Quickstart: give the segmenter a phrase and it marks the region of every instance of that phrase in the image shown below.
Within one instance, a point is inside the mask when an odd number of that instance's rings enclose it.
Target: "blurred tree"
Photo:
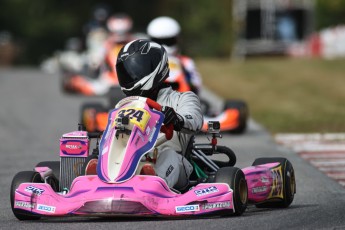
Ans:
[[[339,25],[340,24],[345,24],[345,0],[333,0],[329,1],[321,0],[317,0],[316,5],[316,26],[318,30],[326,27]]]
[[[24,50],[19,61],[21,63],[36,64],[46,56],[50,56],[56,49],[63,49],[65,41],[71,37],[82,35],[82,26],[91,18],[93,8],[101,1],[93,0],[86,0],[82,1],[72,0],[37,0],[33,1],[19,0],[0,0],[0,30],[8,30],[20,41]],[[215,2],[207,0],[192,1],[172,0],[161,1],[157,0],[122,0],[114,1],[106,0],[101,2],[109,5],[113,13],[120,12],[125,12],[134,18],[134,31],[145,32],[147,24],[155,17],[165,15],[176,18],[180,23],[182,27],[183,48],[188,54],[193,56],[210,55],[224,56],[229,54],[231,45],[231,0],[219,0]]]
[[[232,39],[232,0],[226,0],[211,1],[207,0],[190,1],[183,0],[168,0],[160,2],[159,10],[159,14],[154,17],[165,15],[173,17],[180,22],[182,28],[182,32],[181,34],[183,42],[182,48],[190,55],[195,56],[224,56],[229,55]]]

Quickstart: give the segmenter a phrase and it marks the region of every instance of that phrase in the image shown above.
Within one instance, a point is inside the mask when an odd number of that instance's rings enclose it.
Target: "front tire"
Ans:
[[[60,161],[42,161],[44,162],[40,162],[35,166],[38,167],[46,167],[50,168],[53,172],[53,177],[49,177],[47,182],[49,183],[52,188],[55,192],[58,192],[60,187],[59,188],[60,174]]]
[[[254,161],[252,165],[254,166],[264,164],[270,163],[279,162],[282,167],[283,181],[283,192],[284,196],[282,200],[276,201],[268,201],[260,204],[256,204],[256,207],[261,208],[285,208],[289,207],[292,202],[294,198],[294,194],[296,193],[296,186],[295,175],[293,167],[290,161],[285,158],[281,158],[277,157],[275,158],[259,158]]]
[[[224,183],[228,184],[233,191],[233,197],[234,213],[223,213],[226,215],[231,215],[239,216],[243,214],[247,207],[248,203],[248,192],[247,183],[245,179],[245,176],[242,170],[236,167],[223,167],[225,168],[220,168],[217,172],[215,178],[215,183]]]
[[[41,217],[25,210],[18,209],[14,208],[14,202],[15,192],[18,187],[23,183],[33,182],[34,183],[43,183],[43,182],[39,173],[32,171],[24,171],[17,173],[14,177],[11,184],[11,192],[10,196],[11,206],[13,213],[16,217],[17,219],[22,220],[39,220]]]

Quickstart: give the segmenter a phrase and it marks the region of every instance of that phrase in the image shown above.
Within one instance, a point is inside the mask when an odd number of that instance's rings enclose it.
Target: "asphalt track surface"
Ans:
[[[12,178],[18,171],[31,170],[38,161],[58,160],[59,139],[62,134],[76,129],[81,103],[90,100],[99,101],[103,99],[64,95],[59,88],[59,80],[57,76],[44,74],[38,70],[27,68],[18,69],[0,69],[0,195],[0,229],[25,229],[29,230],[46,229],[141,229],[165,229],[261,229],[345,229],[345,190],[336,182],[329,178],[293,152],[277,145],[272,138],[261,126],[251,122],[249,129],[244,135],[224,135],[220,142],[232,148],[237,155],[238,160],[237,167],[241,168],[251,165],[255,158],[276,156],[289,158],[295,169],[297,184],[297,193],[291,206],[286,209],[259,209],[250,206],[241,217],[212,217],[183,219],[139,218],[123,218],[107,219],[93,218],[89,219],[80,217],[47,219],[31,222],[17,220],[12,213],[10,205],[10,186]],[[198,137],[203,141],[207,141],[206,137]]]

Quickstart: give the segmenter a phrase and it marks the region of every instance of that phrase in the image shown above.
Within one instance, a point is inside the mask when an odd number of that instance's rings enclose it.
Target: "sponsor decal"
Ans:
[[[26,187],[25,191],[28,192],[30,192],[38,196],[40,196],[45,190],[38,188],[37,188],[33,186],[29,186],[27,187]]]
[[[269,196],[270,198],[275,197],[283,198],[283,180],[282,167],[280,166],[277,167],[272,169],[271,170],[273,182],[272,180],[272,188],[271,192]]]
[[[202,205],[202,209],[207,210],[212,209],[225,208],[229,208],[230,206],[230,201],[226,201],[228,202],[221,202],[213,203],[209,203]]]
[[[185,115],[185,118],[188,119],[192,119],[194,118],[190,115]]]
[[[266,177],[261,177],[261,182],[264,183],[268,183],[269,181],[270,180]]]
[[[39,204],[37,204],[37,210],[43,211],[44,212],[55,213],[56,207],[50,206]]]
[[[212,186],[210,187],[198,190],[196,190],[194,191],[197,197],[198,196],[203,196],[208,194],[215,193],[219,191],[217,188],[218,187]]]
[[[151,130],[149,126],[146,128],[145,134],[146,132],[146,135],[149,135]]]
[[[73,149],[71,150],[76,149],[80,149],[83,147],[81,145],[77,145],[67,144],[64,146],[68,149]]]
[[[185,206],[177,206],[175,207],[176,213],[191,212],[196,211],[200,211],[200,209],[199,205],[187,205]]]
[[[169,68],[165,68],[162,73],[162,76],[165,76],[169,70]]]
[[[172,165],[170,165],[167,170],[166,173],[166,177],[168,177],[170,175],[174,168]]]
[[[87,141],[83,140],[61,140],[60,143],[60,153],[64,154],[65,155],[81,155],[86,153],[88,149],[88,145]]]
[[[156,130],[156,127],[153,127],[153,130],[152,128],[151,132],[149,136],[149,142],[151,142],[153,138],[153,136]]]
[[[15,204],[15,206],[19,207],[30,208],[34,208],[34,204],[33,204],[29,202],[20,201],[16,201]]]
[[[267,186],[262,186],[258,187],[252,188],[252,193],[254,194],[263,192],[267,191]]]

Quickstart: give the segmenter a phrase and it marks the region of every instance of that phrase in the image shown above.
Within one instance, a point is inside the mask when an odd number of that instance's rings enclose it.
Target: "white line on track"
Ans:
[[[338,181],[338,183],[345,187],[345,133],[329,133],[327,134],[277,134],[275,137],[276,142],[291,149],[299,154],[303,159],[307,160],[314,166],[331,178],[332,178]]]

